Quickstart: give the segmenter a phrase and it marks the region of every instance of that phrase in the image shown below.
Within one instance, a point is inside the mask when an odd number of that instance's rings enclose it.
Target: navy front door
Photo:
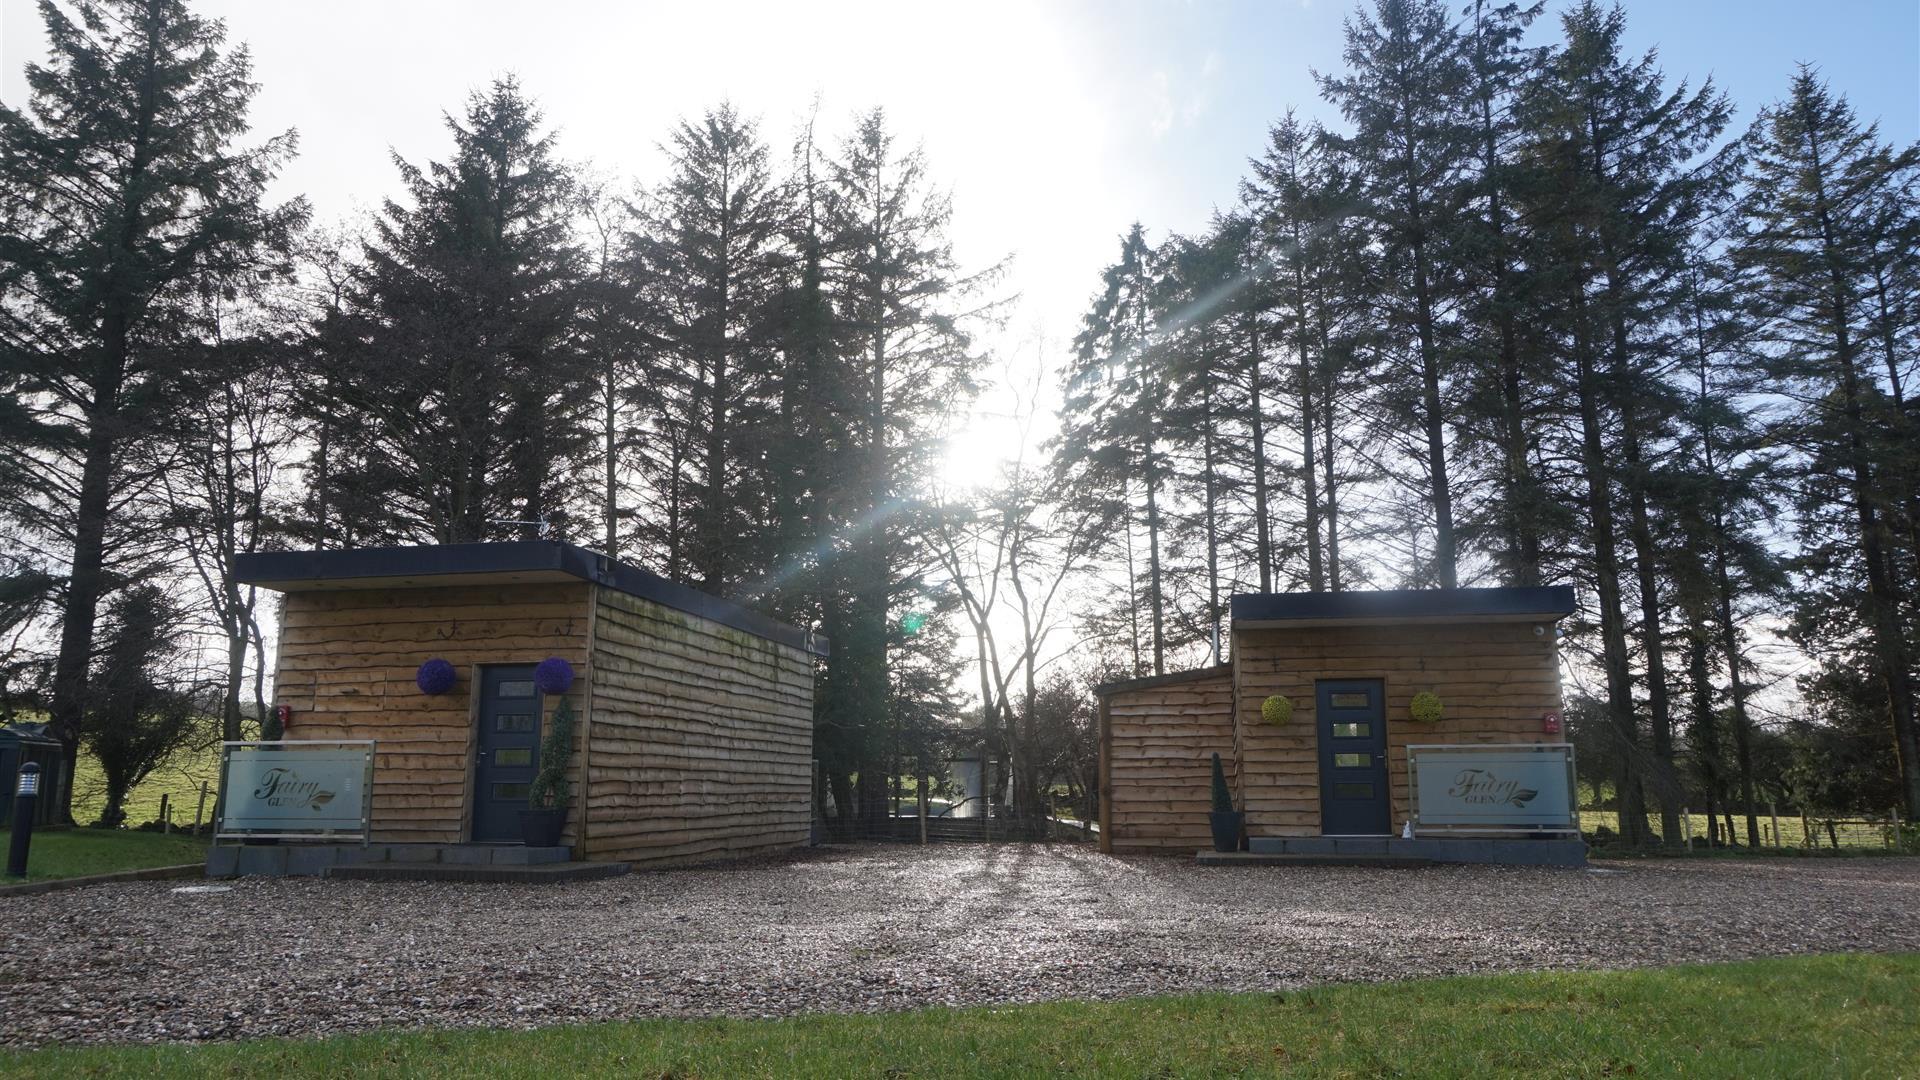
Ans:
[[[476,842],[508,842],[521,840],[519,812],[528,808],[529,789],[536,773],[542,712],[541,698],[534,684],[534,665],[488,666],[481,668],[476,746],[472,840]]]
[[[1378,680],[1319,681],[1315,686],[1323,835],[1381,835],[1391,833],[1383,683]]]

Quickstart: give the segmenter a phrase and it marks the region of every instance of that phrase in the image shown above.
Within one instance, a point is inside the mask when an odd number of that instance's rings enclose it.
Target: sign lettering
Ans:
[[[1562,744],[1535,746],[1415,746],[1409,748],[1414,794],[1414,822],[1416,829],[1424,827],[1496,831],[1570,830],[1573,826],[1573,793],[1571,789],[1571,747]]]
[[[363,833],[371,745],[315,745],[260,743],[227,745],[224,781],[225,798],[218,832],[234,834]]]

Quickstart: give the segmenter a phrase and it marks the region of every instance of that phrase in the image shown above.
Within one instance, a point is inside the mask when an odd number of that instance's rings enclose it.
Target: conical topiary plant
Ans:
[[[1212,754],[1212,811],[1209,816],[1214,848],[1216,852],[1233,852],[1239,850],[1241,834],[1244,828],[1244,814],[1235,810],[1231,791],[1228,786],[1221,757],[1217,752]]]
[[[539,766],[536,776],[529,789],[530,808],[564,810],[569,803],[570,789],[567,772],[572,750],[571,730],[573,725],[573,713],[568,699],[562,697],[553,712],[552,719],[541,745]]]

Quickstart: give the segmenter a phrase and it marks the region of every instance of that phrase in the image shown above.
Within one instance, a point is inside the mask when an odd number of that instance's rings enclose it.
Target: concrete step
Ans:
[[[403,866],[518,867],[567,863],[573,856],[569,846],[541,847],[483,844],[317,844],[292,842],[281,844],[219,844],[208,849],[207,875],[218,877],[240,875],[317,876],[336,866]]]
[[[631,869],[628,863],[600,862],[566,862],[520,865],[492,864],[399,863],[344,864],[328,867],[322,876],[334,879],[369,881],[412,881],[526,883],[553,883],[611,878],[628,873]]]
[[[1406,855],[1315,854],[1299,853],[1219,852],[1207,850],[1198,853],[1198,862],[1204,866],[1335,866],[1393,868],[1424,867],[1437,865],[1432,859]]]
[[[1248,844],[1251,854],[1417,858],[1442,863],[1480,863],[1577,867],[1585,865],[1585,843],[1577,838],[1436,836],[1407,839],[1395,837],[1252,837]]]

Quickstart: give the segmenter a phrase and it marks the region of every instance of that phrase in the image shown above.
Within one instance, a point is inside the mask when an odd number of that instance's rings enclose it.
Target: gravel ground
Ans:
[[[649,1016],[770,1015],[1242,989],[1525,969],[1622,967],[1813,952],[1920,950],[1920,859],[1635,862],[1588,870],[1489,867],[1365,868],[1202,868],[1186,860],[1106,857],[1077,846],[854,848],[721,868],[641,873],[613,880],[553,886],[239,879],[228,893],[179,894],[171,882],[128,883],[1,900],[0,1043],[212,1040],[413,1026],[523,1026]]]

